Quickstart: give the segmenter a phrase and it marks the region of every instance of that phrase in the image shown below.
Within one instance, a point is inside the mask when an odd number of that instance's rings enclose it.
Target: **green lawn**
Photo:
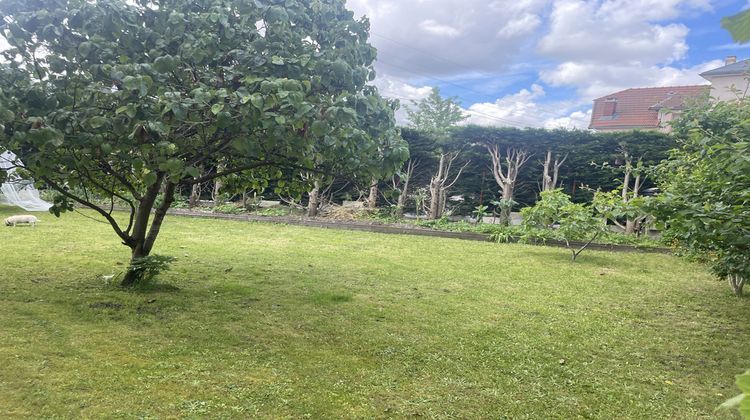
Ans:
[[[334,418],[347,417],[574,418],[712,418],[715,406],[736,393],[733,376],[750,367],[750,300],[733,298],[727,286],[714,280],[702,267],[665,255],[586,252],[573,264],[568,251],[561,249],[172,217],[167,219],[156,252],[179,257],[172,271],[151,291],[122,291],[100,278],[123,270],[126,253],[108,226],[71,213],[58,219],[43,213],[38,227],[0,228],[0,417],[289,417]],[[0,219],[18,211],[0,207]]]

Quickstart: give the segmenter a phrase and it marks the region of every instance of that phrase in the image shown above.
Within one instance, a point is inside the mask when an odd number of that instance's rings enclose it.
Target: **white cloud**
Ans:
[[[540,17],[534,14],[526,13],[519,18],[510,21],[498,31],[497,36],[500,38],[511,38],[526,35],[534,31],[541,23]]]
[[[543,127],[549,129],[555,129],[559,128],[566,129],[587,129],[591,118],[592,109],[588,109],[587,111],[576,111],[569,114],[568,116],[548,119],[543,122]]]
[[[478,103],[472,105],[465,111],[469,117],[465,123],[484,125],[510,125],[535,127],[539,126],[539,117],[535,113],[536,106],[535,101],[545,95],[544,89],[539,85],[535,84],[529,89],[523,89],[516,93],[498,99],[494,102]]]
[[[617,91],[634,87],[647,87],[704,84],[708,82],[699,76],[700,73],[723,65],[722,60],[714,60],[690,67],[682,68],[667,66],[661,67],[656,65],[648,66],[643,66],[637,63],[629,65],[605,65],[601,64],[565,62],[550,70],[542,71],[540,75],[542,80],[553,86],[575,86],[582,97],[590,100]]]
[[[664,22],[679,17],[687,11],[709,11],[711,6],[708,0],[606,0],[602,1],[556,0],[550,18],[550,31],[538,44],[538,52],[544,56],[559,61],[554,67],[541,70],[539,74],[542,81],[556,87],[574,87],[582,98],[589,100],[616,91],[632,87],[702,84],[707,82],[698,75],[701,71],[720,66],[720,62],[713,61],[687,67],[675,64],[686,57],[688,51],[687,38],[688,28],[681,24]]]
[[[388,67],[388,74],[401,77],[415,77],[415,73],[444,78],[471,72],[497,73],[505,71],[516,61],[517,57],[536,35],[535,31],[541,24],[541,15],[551,0],[497,0],[488,4],[487,0],[347,0],[347,6],[355,12],[355,16],[367,15],[371,22],[371,41],[378,50],[379,65]]]
[[[375,84],[378,88],[381,95],[388,98],[399,99],[401,103],[401,107],[396,113],[396,122],[402,125],[407,125],[407,115],[405,109],[410,106],[412,100],[418,101],[428,96],[432,90],[432,86],[415,86],[404,81],[390,76],[380,76],[375,80]]]
[[[381,95],[387,97],[405,100],[419,100],[428,96],[432,89],[432,86],[414,86],[402,80],[388,76],[384,76],[376,79],[375,84],[378,88]]]
[[[685,40],[689,29],[680,23],[660,24],[652,22],[675,17],[678,14],[681,6],[686,7],[687,2],[676,0],[653,1],[647,0],[607,1],[603,2],[575,0],[557,0],[555,4],[550,19],[550,32],[539,41],[538,50],[543,55],[566,61],[583,61],[612,64],[616,63],[623,64],[637,62],[647,65],[669,63],[683,58],[688,50]]]
[[[421,22],[418,26],[423,30],[433,35],[444,36],[450,38],[454,38],[460,35],[462,33],[457,29],[448,25],[441,24],[432,19],[428,19]]]
[[[575,108],[577,104],[573,103],[554,102],[540,103],[544,98],[546,93],[541,85],[534,84],[528,89],[522,89],[516,93],[508,95],[498,99],[494,102],[474,104],[464,111],[469,117],[465,123],[492,126],[504,126],[544,128],[561,128],[570,129],[587,127],[590,116],[590,110],[584,112],[580,111],[571,112],[570,108]]]

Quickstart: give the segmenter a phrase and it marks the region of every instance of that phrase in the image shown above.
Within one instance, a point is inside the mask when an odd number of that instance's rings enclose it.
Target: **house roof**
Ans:
[[[691,97],[676,92],[672,94],[668,93],[666,98],[659,102],[651,106],[650,109],[658,110],[662,109],[679,110],[683,110],[686,100],[690,99]]]
[[[730,64],[708,71],[699,74],[702,77],[724,76],[735,75],[739,75],[746,74],[750,69],[750,59],[746,59]]]
[[[617,92],[594,100],[590,129],[612,129],[659,128],[659,110],[665,108],[677,110],[682,108],[687,99],[698,97],[709,92],[710,85],[695,85],[691,86],[682,86],[647,88],[632,88]],[[616,102],[614,115],[605,115],[605,102]]]

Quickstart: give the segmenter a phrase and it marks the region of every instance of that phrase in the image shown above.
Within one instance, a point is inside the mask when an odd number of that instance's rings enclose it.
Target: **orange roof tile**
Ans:
[[[711,85],[695,85],[693,86],[681,86],[646,88],[633,88],[614,93],[594,100],[590,129],[606,129],[657,128],[659,124],[659,108],[681,109],[685,100],[701,96],[709,91]],[[612,116],[605,115],[605,105],[607,101],[616,101],[615,112]]]

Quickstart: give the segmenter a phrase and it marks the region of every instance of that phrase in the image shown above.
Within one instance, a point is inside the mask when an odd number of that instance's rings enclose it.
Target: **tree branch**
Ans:
[[[87,200],[81,198],[67,191],[61,186],[47,177],[42,177],[41,179],[57,191],[67,197],[81,204],[94,210],[104,217],[108,221],[115,231],[118,236],[122,239],[124,243],[128,243],[132,238],[122,230],[116,220],[105,210],[99,207]]]

